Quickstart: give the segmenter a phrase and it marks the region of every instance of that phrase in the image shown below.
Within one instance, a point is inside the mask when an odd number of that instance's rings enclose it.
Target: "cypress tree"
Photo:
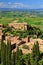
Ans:
[[[4,42],[2,40],[1,42],[1,63],[4,65],[6,65],[6,53],[5,55],[6,50],[6,46]]]
[[[24,63],[26,65],[30,65],[30,54],[25,55],[21,56],[23,57]]]
[[[6,65],[11,65],[11,43],[9,39],[7,42],[6,53]]]
[[[11,65],[15,65],[15,60],[16,56],[15,58],[15,52],[13,50],[11,57]]]
[[[40,53],[39,46],[38,42],[36,42],[33,47],[31,57],[31,65],[38,65],[38,61]]]
[[[15,60],[16,58],[15,63],[15,65],[22,65],[22,52],[17,45],[16,57]]]

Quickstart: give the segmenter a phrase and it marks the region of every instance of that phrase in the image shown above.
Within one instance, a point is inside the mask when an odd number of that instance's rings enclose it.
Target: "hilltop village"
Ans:
[[[39,38],[38,39],[36,35],[33,36],[36,38],[32,38],[28,35],[24,38],[20,38],[19,34],[18,36],[14,36],[13,34],[9,35],[6,35],[10,33],[5,33],[4,30],[6,30],[6,26],[5,26],[2,24],[0,24],[0,40],[3,39],[3,40],[7,45],[7,40],[10,40],[11,41],[11,45],[13,50],[16,51],[16,46],[20,46],[19,47],[22,51],[22,52],[26,54],[31,52],[32,50],[32,46],[33,48],[34,43],[38,41],[40,50],[41,51],[43,52],[43,40]],[[14,21],[11,23],[10,23],[7,25],[8,29],[11,28],[9,29],[13,28],[11,29],[17,31],[15,30],[24,31],[26,30],[27,32],[27,26],[28,26],[26,22],[20,23],[18,23]],[[23,48],[26,47],[28,48]],[[22,33],[21,32],[21,34],[22,34]]]

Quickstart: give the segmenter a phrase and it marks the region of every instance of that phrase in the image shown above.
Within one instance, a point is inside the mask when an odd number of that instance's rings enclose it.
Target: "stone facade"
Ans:
[[[0,41],[2,38],[3,33],[1,29],[0,31]]]
[[[16,30],[27,30],[27,23],[23,22],[24,23],[15,23],[17,22],[8,24],[9,26],[14,28]]]

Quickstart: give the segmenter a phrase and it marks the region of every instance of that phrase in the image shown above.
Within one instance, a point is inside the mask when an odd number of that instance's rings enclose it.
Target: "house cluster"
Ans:
[[[7,40],[9,40],[10,38],[12,49],[15,49],[17,45],[20,46],[23,44],[25,44],[29,46],[29,50],[23,49],[22,48],[23,53],[27,53],[32,51],[32,48],[35,42],[38,41],[40,50],[41,51],[43,52],[43,40],[41,39],[36,39],[38,38],[34,39],[33,39],[28,36],[25,38],[21,38],[18,36],[12,36],[14,35],[8,36],[4,36],[4,34],[2,30],[3,25],[1,23],[0,26],[0,41],[3,37],[4,39],[4,41],[7,45]],[[15,22],[14,24],[10,23],[9,26],[14,28],[15,31],[15,29],[20,30],[27,30],[27,23],[17,23]]]
[[[27,30],[27,23],[26,22],[20,23],[15,22],[7,24],[10,25],[8,26],[14,28],[16,30]]]

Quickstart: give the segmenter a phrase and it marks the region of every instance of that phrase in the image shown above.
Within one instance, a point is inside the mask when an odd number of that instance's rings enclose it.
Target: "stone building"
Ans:
[[[2,38],[3,33],[1,29],[0,31],[0,41]]]
[[[16,30],[27,30],[27,23],[26,22],[20,23],[14,22],[16,23],[12,23],[8,24],[10,28],[11,27],[12,27]]]
[[[3,24],[0,24],[0,27],[3,27]]]

